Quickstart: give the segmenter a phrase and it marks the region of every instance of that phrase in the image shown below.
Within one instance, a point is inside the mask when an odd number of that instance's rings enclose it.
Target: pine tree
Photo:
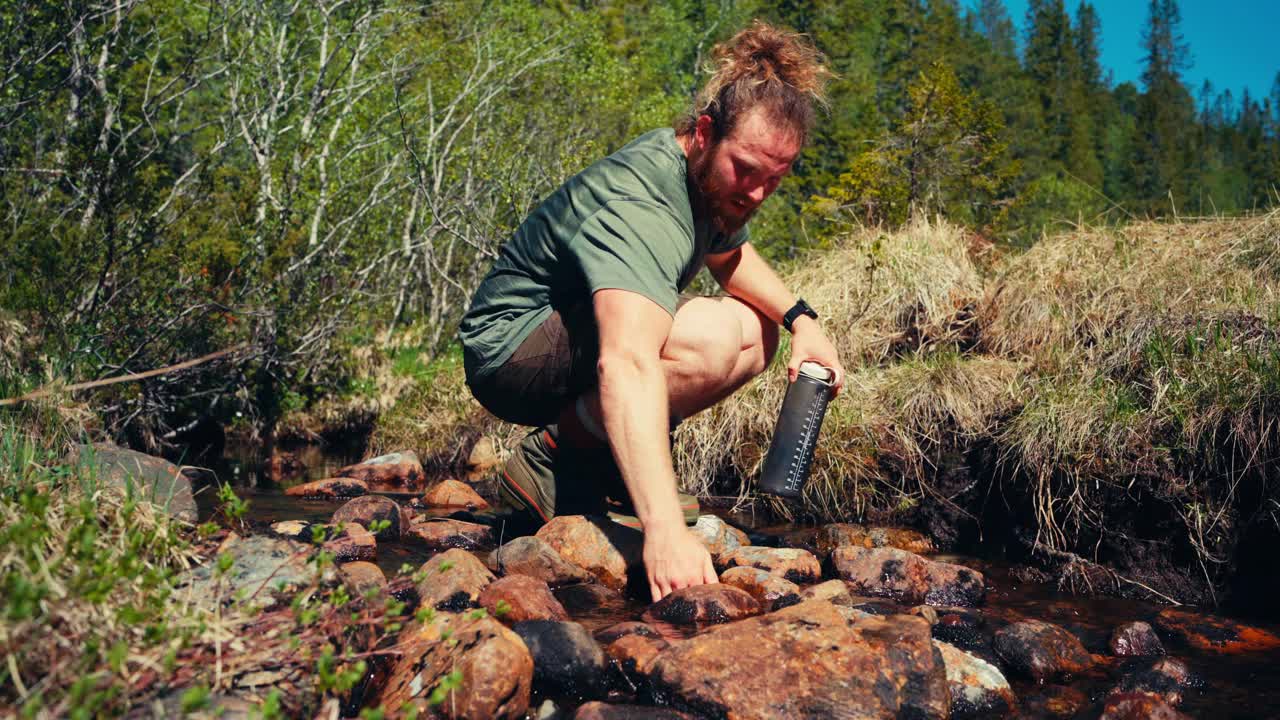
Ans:
[[[1192,172],[1193,165],[1188,133],[1193,124],[1194,107],[1190,94],[1182,83],[1181,75],[1191,64],[1189,49],[1179,30],[1181,18],[1176,0],[1150,0],[1148,25],[1143,35],[1143,48],[1146,54],[1142,80],[1145,90],[1140,99],[1138,111],[1138,141],[1135,148],[1135,193],[1141,207],[1151,212],[1160,213],[1170,210],[1169,201],[1171,195],[1175,203],[1197,195],[1191,191],[1199,182]]]

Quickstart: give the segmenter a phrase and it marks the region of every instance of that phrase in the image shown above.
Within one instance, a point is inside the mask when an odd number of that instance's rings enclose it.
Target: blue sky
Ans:
[[[1237,102],[1245,86],[1257,100],[1269,95],[1280,65],[1280,0],[1180,0],[1181,31],[1191,50],[1192,66],[1183,79],[1196,97],[1203,82],[1209,78],[1218,92],[1230,88]],[[1114,72],[1115,82],[1132,81],[1139,84],[1142,66],[1141,34],[1147,22],[1148,0],[1093,0],[1101,22],[1103,66]],[[1022,41],[1027,0],[1004,0]],[[1072,15],[1080,0],[1065,0]]]

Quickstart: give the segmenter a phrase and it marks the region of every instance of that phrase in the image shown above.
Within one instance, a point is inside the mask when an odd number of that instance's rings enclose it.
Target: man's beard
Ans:
[[[718,144],[703,152],[689,167],[690,179],[699,196],[700,205],[710,216],[717,229],[726,235],[732,235],[741,229],[755,213],[756,209],[740,214],[731,212],[727,209],[732,201],[724,196],[720,187],[712,177],[713,162],[720,149]]]

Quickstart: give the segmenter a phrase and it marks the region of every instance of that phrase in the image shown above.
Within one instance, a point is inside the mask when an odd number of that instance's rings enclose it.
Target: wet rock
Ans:
[[[1147,693],[1136,692],[1113,694],[1107,697],[1099,720],[1190,720],[1189,716],[1177,711],[1157,695]]]
[[[443,610],[457,611],[478,606],[479,597],[484,588],[495,579],[479,560],[467,551],[460,549],[451,549],[431,558],[422,565],[418,572],[422,576],[416,585],[421,605]]]
[[[401,535],[405,541],[421,545],[432,550],[439,550],[453,548],[476,549],[493,544],[493,530],[490,526],[451,519],[441,518],[415,522]]]
[[[848,581],[855,592],[878,597],[886,597],[907,605],[922,604],[956,606],[973,606],[981,603],[985,594],[985,581],[982,573],[963,566],[929,560],[903,550],[888,547],[870,549],[845,545],[832,553],[832,563],[840,577]]]
[[[816,557],[806,550],[793,548],[772,548],[752,546],[745,546],[722,555],[719,564],[724,570],[735,567],[752,567],[761,569],[797,584],[816,583],[821,577],[821,567]]]
[[[853,600],[853,595],[845,581],[838,579],[833,579],[803,588],[800,593],[801,601],[814,600],[826,600],[838,605],[849,605]]]
[[[490,436],[482,436],[476,441],[468,455],[467,468],[473,474],[480,475],[497,466],[502,462],[497,445]]]
[[[950,688],[952,718],[1002,717],[1011,713],[1015,706],[1015,698],[1007,680],[996,666],[978,657],[946,643],[934,640],[934,644],[941,653],[946,669],[947,680]]]
[[[277,449],[273,449],[264,466],[264,475],[274,482],[279,482],[297,477],[305,472],[307,465],[294,453]]]
[[[1111,635],[1108,646],[1113,655],[1120,656],[1164,655],[1164,649],[1153,628],[1147,622],[1135,621],[1123,625],[1116,628]]]
[[[1160,630],[1197,649],[1213,652],[1223,653],[1260,652],[1280,647],[1280,637],[1265,630],[1221,618],[1171,608],[1167,608],[1159,613],[1155,619],[1155,625]]]
[[[720,583],[735,587],[748,593],[759,603],[761,608],[768,611],[796,604],[801,601],[799,585],[760,569],[752,567],[732,567],[720,575]]]
[[[669,642],[663,637],[649,637],[638,634],[631,634],[620,637],[606,646],[604,651],[606,655],[630,681],[633,686],[643,682],[643,677],[649,670],[659,653],[669,647]]]
[[[1044,685],[1036,688],[1035,692],[1022,696],[1020,704],[1024,717],[1033,718],[1075,718],[1089,702],[1088,696],[1083,692],[1075,688],[1056,685]]]
[[[472,510],[488,509],[489,505],[472,487],[460,481],[452,479],[446,479],[427,489],[422,497],[423,504],[428,507],[462,507]]]
[[[367,528],[373,527],[375,522],[387,522],[388,526],[375,533],[375,539],[383,541],[392,541],[400,539],[402,531],[401,522],[401,508],[396,502],[384,496],[369,495],[352,499],[339,508],[333,515],[333,523],[342,523],[355,522]]]
[[[289,539],[298,540],[309,542],[311,538],[311,530],[312,524],[308,522],[299,520],[288,520],[275,523],[270,526],[270,530],[272,534]]]
[[[603,645],[607,645],[623,637],[631,635],[637,635],[648,638],[660,638],[664,637],[657,629],[647,623],[635,621],[624,621],[598,631],[595,635],[596,640]]]
[[[693,625],[700,626],[724,623],[760,614],[761,605],[748,593],[736,587],[722,584],[706,584],[677,589],[651,606],[643,615],[646,622],[661,621],[677,625]]]
[[[968,651],[980,650],[985,655],[990,649],[988,639],[983,631],[985,624],[980,615],[974,612],[966,612],[954,609],[948,609],[939,613],[937,624],[933,624],[932,633],[934,638]]]
[[[903,616],[849,620],[829,601],[809,601],[779,611],[726,625],[676,644],[661,652],[650,669],[650,681],[658,698],[678,708],[715,717],[754,718],[824,718],[836,717],[897,718],[945,718],[948,714],[948,690],[945,669],[931,643],[927,623],[918,618]]]
[[[919,616],[926,620],[932,626],[937,624],[939,617],[937,610],[933,607],[928,605],[919,605],[910,609],[907,614]]]
[[[386,590],[387,595],[405,604],[405,613],[411,614],[416,611],[420,603],[420,598],[416,584],[411,576],[399,576],[389,581]]]
[[[581,705],[574,716],[574,720],[693,720],[693,716],[668,708],[634,705],[610,704],[594,701]]]
[[[642,561],[643,538],[640,532],[611,521],[574,515],[555,517],[539,529],[536,535],[550,546],[566,561],[588,572],[600,583],[613,589],[625,589],[632,567],[638,572],[643,570]]]
[[[998,655],[1012,670],[1038,681],[1082,673],[1092,667],[1093,659],[1073,634],[1059,626],[1037,620],[1025,620],[1008,625],[995,633],[993,646]]]
[[[564,560],[553,548],[540,538],[535,536],[524,536],[510,541],[490,553],[486,562],[489,568],[499,574],[521,574],[539,579],[554,587],[562,585],[587,582],[593,577],[583,569]]]
[[[376,491],[393,491],[410,492],[420,490],[424,476],[423,469],[415,453],[411,451],[403,451],[380,456],[340,469],[336,474],[341,477],[353,478],[364,482],[369,489]]]
[[[569,619],[568,613],[542,580],[523,575],[511,574],[490,583],[479,595],[478,602],[492,615],[508,625],[528,620],[556,620],[565,621]]]
[[[79,445],[73,453],[72,464],[92,469],[98,480],[107,486],[121,490],[136,498],[150,502],[164,509],[171,517],[194,524],[198,516],[192,485],[193,469],[178,466],[161,458],[138,452],[104,441],[90,445]]]
[[[376,559],[377,549],[375,536],[358,523],[350,522],[340,526],[340,528],[328,528],[328,540],[324,542],[323,548],[334,555],[335,560],[342,563],[354,561],[371,561]]]
[[[523,640],[534,660],[534,686],[542,692],[569,696],[579,700],[591,699],[602,695],[604,690],[602,680],[605,663],[604,653],[585,627],[578,623],[541,620],[531,620],[514,624],[513,629]]]
[[[284,491],[287,496],[323,499],[333,499],[348,498],[366,495],[369,487],[362,481],[346,478],[327,478],[289,487]]]
[[[343,583],[352,597],[361,598],[369,591],[386,589],[388,583],[383,571],[375,564],[363,561],[345,563],[338,570]]]
[[[715,515],[701,515],[690,529],[693,534],[706,546],[714,562],[718,563],[723,555],[740,547],[749,546],[750,542],[746,533],[730,525]]]
[[[933,543],[928,537],[917,531],[903,528],[867,528],[858,524],[834,523],[821,527],[814,538],[816,553],[821,558],[827,558],[839,547],[860,547],[869,548],[891,547],[918,554],[930,553],[934,551]]]
[[[1186,663],[1176,658],[1163,657],[1142,665],[1126,674],[1114,692],[1143,692],[1160,696],[1169,705],[1176,706],[1180,704],[1186,691],[1204,686],[1203,680],[1189,669]]]
[[[531,654],[519,636],[492,618],[478,613],[440,613],[428,622],[410,624],[400,635],[390,672],[378,700],[382,707],[399,709],[410,703],[417,711],[419,717],[432,717],[432,707],[427,703],[433,691],[452,676],[459,680],[440,705],[447,709],[450,717],[464,719],[498,718],[509,719],[524,718],[529,702],[534,668]]]
[[[622,611],[625,606],[625,599],[621,592],[593,582],[574,585],[561,586],[552,592],[573,618],[585,614],[598,614],[608,611]]]
[[[229,555],[232,564],[220,578],[216,574],[217,559],[186,572],[179,580],[179,586],[190,586],[196,596],[216,598],[224,602],[239,598],[251,607],[271,607],[292,597],[297,590],[310,584],[316,577],[316,566],[308,561],[316,548],[298,542],[265,536],[252,536],[244,539],[233,533],[220,546],[214,557]],[[327,581],[336,580],[336,575],[330,568],[323,577]]]

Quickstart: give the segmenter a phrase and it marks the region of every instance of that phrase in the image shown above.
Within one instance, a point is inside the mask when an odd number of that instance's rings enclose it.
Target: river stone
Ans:
[[[832,555],[832,563],[840,577],[848,581],[855,592],[871,596],[891,598],[900,603],[908,605],[926,604],[937,605],[974,606],[981,603],[985,594],[985,581],[982,573],[963,566],[929,560],[903,550],[888,547],[870,549],[854,546],[836,548]]]
[[[1191,671],[1184,661],[1175,658],[1161,657],[1129,672],[1112,692],[1143,692],[1158,695],[1170,705],[1175,706],[1181,704],[1184,692],[1188,689],[1202,687],[1204,683],[1203,679]]]
[[[720,557],[726,553],[741,547],[750,545],[750,541],[746,533],[730,525],[715,515],[700,515],[690,530],[704,545],[708,550],[714,562],[719,562]]]
[[[568,614],[561,604],[554,596],[544,581],[524,575],[512,574],[491,582],[479,595],[478,602],[492,615],[508,625],[528,620],[569,620]],[[505,605],[502,612],[498,611],[500,602]]]
[[[480,510],[487,509],[489,505],[470,485],[454,479],[446,479],[428,488],[422,496],[422,503],[428,507],[462,507],[472,510]]]
[[[386,589],[388,582],[382,570],[376,565],[370,562],[362,561],[356,561],[343,564],[339,570],[342,581],[351,596],[357,598],[362,597],[369,591]]]
[[[796,584],[758,568],[738,566],[728,569],[721,574],[720,583],[742,589],[752,596],[765,611],[778,609],[801,602],[800,589]]]
[[[403,451],[375,457],[340,469],[336,474],[341,477],[346,477],[360,480],[366,483],[369,489],[376,491],[394,491],[411,492],[421,490],[424,473],[420,461],[412,451]]]
[[[286,495],[296,497],[327,499],[339,499],[366,495],[369,487],[363,481],[339,477],[318,480],[290,487],[285,490]]]
[[[559,587],[552,592],[557,599],[573,617],[586,614],[594,615],[624,612],[626,601],[620,591],[596,583],[592,582]]]
[[[663,637],[649,637],[638,634],[630,634],[618,638],[606,646],[604,650],[606,655],[630,681],[634,685],[640,684],[659,654],[671,644]]]
[[[195,524],[198,516],[192,485],[193,469],[178,466],[161,458],[124,448],[108,442],[98,442],[91,445],[78,445],[73,464],[90,469],[107,486],[120,489],[136,498],[150,502],[160,507],[173,518]]]
[[[339,562],[364,561],[372,561],[376,559],[377,551],[376,540],[373,534],[356,521],[342,524],[340,532],[337,528],[328,528],[328,540],[323,544],[323,548],[334,555],[335,560]]]
[[[730,622],[761,613],[761,606],[750,594],[736,587],[722,584],[704,584],[676,589],[653,605],[644,613],[643,618],[646,622],[661,621],[677,625],[693,625],[700,626]]]
[[[826,600],[838,605],[849,605],[853,600],[853,595],[845,581],[840,579],[833,579],[803,588],[800,594],[801,601],[816,600]]]
[[[442,705],[451,718],[480,720],[484,718],[523,719],[529,704],[533,673],[533,660],[524,642],[515,633],[487,615],[468,613],[439,613],[429,622],[410,624],[399,636],[388,677],[378,699],[381,706],[398,711],[410,702],[420,717],[435,717],[427,699],[440,682],[454,670],[461,674],[461,684],[449,694]]]
[[[1090,702],[1089,696],[1077,688],[1058,685],[1041,685],[1019,698],[1023,717],[1032,718],[1076,718]]]
[[[935,640],[934,644],[940,652],[946,668],[946,674],[950,689],[952,718],[971,718],[1002,717],[1012,712],[1015,705],[1015,698],[1007,680],[996,666],[978,657],[946,643]]]
[[[595,639],[603,645],[607,645],[623,637],[631,635],[637,635],[648,638],[663,638],[662,633],[647,623],[636,621],[625,621],[603,628],[595,633]]]
[[[747,546],[733,550],[720,557],[721,570],[741,566],[761,569],[797,584],[805,584],[817,582],[821,575],[821,565],[812,553],[802,549]]]
[[[477,606],[479,597],[484,588],[495,579],[477,558],[465,550],[451,549],[431,558],[422,565],[418,572],[422,578],[416,585],[421,605],[443,610],[457,611]]]
[[[993,645],[1000,658],[1013,670],[1040,682],[1062,676],[1079,674],[1089,669],[1094,663],[1092,657],[1073,634],[1060,626],[1036,620],[1026,620],[1010,624],[996,632]]]
[[[643,536],[640,532],[611,521],[577,515],[554,517],[537,531],[536,536],[544,541],[565,560],[591,574],[599,583],[616,590],[625,589],[632,567],[637,573],[642,571]]]
[[[274,523],[270,526],[271,533],[284,538],[309,542],[311,538],[311,531],[312,523],[300,520],[287,520]]]
[[[468,455],[467,466],[472,473],[481,474],[501,464],[501,458],[498,451],[498,446],[490,436],[481,436],[472,447]]]
[[[1167,607],[1155,617],[1155,625],[1162,631],[1197,649],[1212,652],[1232,654],[1236,653],[1268,651],[1280,647],[1280,637],[1268,631],[1221,618]]]
[[[1107,697],[1099,720],[1191,720],[1190,717],[1174,709],[1158,695],[1140,692],[1114,693]]]
[[[598,701],[592,701],[579,707],[574,716],[574,720],[694,720],[692,716],[667,708],[635,705],[609,704]]]
[[[938,622],[933,625],[932,632],[934,638],[970,652],[977,651],[985,655],[990,655],[991,651],[989,640],[983,630],[985,623],[981,616],[975,611],[958,608],[948,608],[939,613]]]
[[[183,574],[178,582],[179,586],[189,586],[194,597],[215,598],[223,602],[238,598],[243,599],[250,607],[271,607],[279,601],[287,601],[300,589],[311,584],[316,577],[316,566],[309,561],[316,548],[299,542],[266,536],[252,536],[244,538],[232,533],[222,543],[210,561]],[[220,579],[215,574],[216,558],[224,554],[231,555],[232,565]],[[337,579],[333,569],[327,569],[322,577],[327,583]]]
[[[1147,622],[1135,621],[1117,627],[1113,632],[1109,640],[1108,647],[1115,656],[1131,656],[1164,655],[1164,649],[1153,628]]]
[[[566,561],[549,545],[537,536],[523,536],[506,543],[488,555],[486,565],[494,572],[500,574],[521,574],[540,579],[552,587],[563,585],[586,582],[592,579],[592,575],[581,568]]]
[[[421,545],[431,550],[439,550],[451,548],[476,549],[493,543],[493,530],[490,526],[445,518],[418,521],[412,524],[402,536],[405,541]]]
[[[606,660],[603,651],[584,626],[578,623],[543,620],[530,620],[514,624],[512,629],[524,641],[534,661],[534,687],[542,693],[568,696],[580,701],[599,697],[604,693],[603,678]]]
[[[375,521],[386,521],[390,525],[374,534],[377,540],[386,541],[398,540],[402,533],[401,519],[402,513],[400,506],[394,501],[384,496],[368,495],[350,500],[338,509],[333,516],[333,523],[356,522],[369,529]]]
[[[823,526],[818,531],[814,539],[817,556],[826,560],[838,547],[856,546],[867,548],[892,547],[916,554],[932,553],[935,549],[932,542],[928,537],[917,531],[903,528],[888,528],[884,527],[868,528],[857,524],[845,523],[836,523]]]
[[[861,717],[866,718],[946,718],[948,713],[948,688],[944,666],[930,640],[928,624],[919,618],[904,616],[850,620],[828,601],[809,601],[769,614],[732,623],[672,645],[658,655],[650,671],[651,686],[662,703],[709,716],[742,719]]]

